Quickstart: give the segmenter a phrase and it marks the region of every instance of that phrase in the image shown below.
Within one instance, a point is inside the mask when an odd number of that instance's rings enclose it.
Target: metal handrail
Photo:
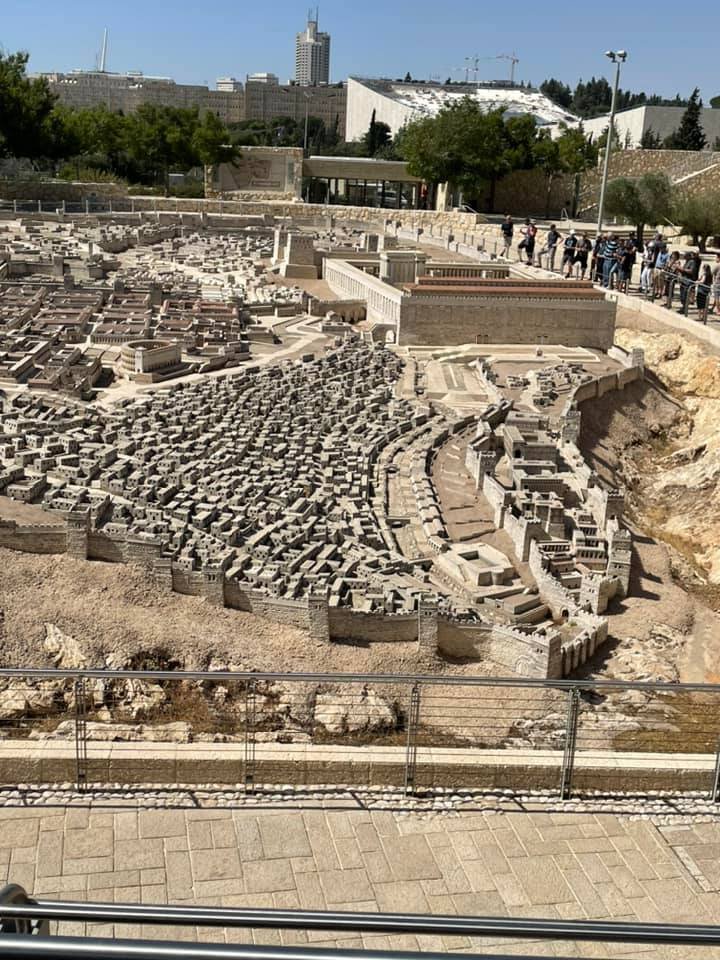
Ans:
[[[420,683],[424,685],[541,688],[594,690],[650,690],[664,692],[704,692],[717,694],[720,690],[719,683],[680,683],[672,682],[568,679],[545,679],[510,677],[457,676],[414,674],[383,674],[222,671],[213,672],[199,671],[127,670],[101,669],[1,668],[0,679],[117,679],[142,680],[236,682],[267,681],[309,682],[323,684],[363,683],[374,684],[409,684]]]
[[[507,918],[363,912],[346,912],[242,908],[180,907],[169,905],[127,904],[37,900],[23,905],[0,904],[0,917],[101,923],[124,923],[213,927],[290,929],[431,935],[494,937],[524,937],[563,940],[639,943],[720,945],[720,926],[698,924],[671,924],[585,920],[561,921],[536,918]]]
[[[645,943],[720,946],[720,927],[707,924],[640,923],[599,920],[547,920],[532,918],[485,917],[392,913],[381,913],[309,910],[289,910],[224,907],[185,907],[132,903],[96,903],[71,900],[31,900],[21,886],[13,885],[0,892],[0,919],[72,921],[86,923],[148,923],[167,926],[266,928],[281,930],[315,930],[481,937],[527,937],[557,940],[577,940],[610,943]],[[2,939],[0,954],[5,955],[6,940]],[[8,890],[11,894],[10,902],[3,898]]]
[[[1,940],[2,960],[59,960],[114,960],[157,960],[162,957],[171,960],[450,960],[456,954],[297,947],[283,947],[213,944],[196,944],[185,942],[103,939],[68,937],[36,939],[19,936],[10,936]],[[499,955],[482,953],[468,956],[477,960],[533,960],[528,954]],[[575,960],[569,957],[564,960]]]

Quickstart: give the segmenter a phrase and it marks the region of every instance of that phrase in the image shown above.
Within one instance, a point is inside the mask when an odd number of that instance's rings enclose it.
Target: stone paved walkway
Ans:
[[[720,923],[720,822],[670,825],[603,814],[465,812],[433,816],[357,809],[167,810],[44,807],[0,809],[0,880],[16,881],[38,897],[105,901],[512,916]],[[511,942],[439,937],[333,935],[320,932],[233,931],[227,941],[325,945],[454,951],[526,953],[551,956],[702,957],[716,955],[702,949],[633,948],[623,945]],[[222,941],[224,931],[144,927],[143,935]],[[140,935],[140,928],[93,926],[95,935]],[[61,932],[77,932],[68,923]]]

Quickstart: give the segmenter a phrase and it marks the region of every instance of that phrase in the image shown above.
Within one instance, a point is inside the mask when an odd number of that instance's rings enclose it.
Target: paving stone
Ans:
[[[65,836],[64,853],[66,859],[91,858],[113,856],[115,840],[113,828],[101,828],[93,829],[89,828],[85,830],[68,830]]]
[[[261,818],[259,823],[263,849],[265,857],[270,859],[277,858],[302,857],[310,856],[312,851],[302,816],[295,814],[268,816]]]
[[[209,850],[213,848],[211,821],[206,821],[192,821],[187,824],[187,837],[189,850]]]
[[[238,852],[242,861],[263,859],[264,854],[257,818],[239,813],[233,817]]]
[[[272,860],[248,862],[243,864],[243,873],[245,880],[246,892],[251,893],[271,893],[278,891],[296,889],[296,883],[289,859],[274,859]]]
[[[373,889],[369,881],[366,871],[362,869],[350,869],[352,870],[322,871],[318,874],[325,898],[328,904],[335,904],[347,902],[362,901],[373,899]]]
[[[664,913],[666,917],[671,916],[676,920],[692,921],[697,918],[700,913],[699,903],[694,893],[684,880],[673,879],[665,880],[649,880],[644,882],[644,888],[650,897]]]
[[[163,838],[186,835],[186,826],[183,817],[179,817],[175,811],[158,810],[156,811],[140,811],[139,816],[139,837],[144,838]]]
[[[532,904],[549,904],[572,901],[574,898],[571,890],[556,865],[548,858],[542,858],[534,861],[518,858],[514,858],[511,863],[513,871],[525,890]]]
[[[508,911],[501,894],[496,891],[475,891],[471,893],[454,895],[452,899],[459,914],[469,916],[508,916]]]
[[[379,911],[386,912],[427,913],[429,909],[427,899],[420,883],[408,881],[404,882],[396,881],[388,884],[375,884],[374,888]]]
[[[147,840],[128,840],[115,842],[115,867],[120,870],[135,869],[145,869],[165,866],[165,857],[162,840],[158,839]]]
[[[217,849],[233,848],[237,851],[237,836],[235,830],[235,826],[232,820],[218,820],[210,822],[213,846]]]
[[[396,878],[402,880],[439,879],[442,875],[439,866],[424,836],[420,834],[394,837],[383,837],[382,842],[383,850]]]
[[[224,849],[200,850],[191,850],[190,857],[193,878],[195,882],[242,877],[242,869],[238,853],[234,847]]]
[[[357,841],[354,837],[352,838],[335,839],[335,845],[341,869],[345,869],[364,868],[364,861]]]
[[[370,823],[360,823],[355,828],[355,835],[360,851],[364,853],[366,852],[377,851],[381,849],[381,843],[376,828]]]
[[[4,848],[24,847],[37,844],[39,829],[39,817],[32,818],[3,820],[0,832],[0,845]]]

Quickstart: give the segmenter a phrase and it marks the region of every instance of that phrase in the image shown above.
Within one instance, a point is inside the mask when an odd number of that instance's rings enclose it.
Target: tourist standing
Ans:
[[[701,266],[696,289],[696,305],[702,321],[706,323],[709,303],[713,286],[713,272],[709,264],[706,263]]]
[[[663,295],[670,256],[667,246],[663,241],[656,256],[653,272],[652,280],[655,297],[659,297]]]
[[[597,235],[593,247],[593,255],[591,263],[591,277],[594,282],[601,282],[603,275],[604,247],[607,239],[606,235],[601,233]]]
[[[521,230],[523,238],[518,246],[519,258],[522,262],[523,257],[521,251],[524,251],[527,265],[532,267],[534,255],[535,241],[537,230],[534,219],[526,218],[525,225]]]
[[[689,304],[689,298],[692,290],[699,277],[700,267],[700,261],[699,257],[693,253],[689,252],[684,255],[684,261],[681,271],[681,285],[680,294],[681,306],[678,312],[685,313]]]
[[[636,261],[636,248],[632,239],[628,238],[618,250],[617,255],[618,268],[617,269],[617,288],[619,292],[627,293],[628,291],[633,268]]]
[[[502,256],[508,258],[512,243],[514,231],[514,225],[512,217],[510,215],[506,215],[504,220],[501,225],[502,238],[503,242],[503,247]]]
[[[618,249],[618,237],[613,233],[608,236],[603,247],[603,286],[606,288],[611,288],[614,275],[618,268],[618,263],[616,257]]]
[[[546,241],[544,247],[539,251],[537,261],[537,266],[542,267],[542,257],[547,254],[547,269],[554,272],[555,268],[555,260],[558,244],[562,238],[557,229],[555,224],[552,224],[546,236]]]
[[[716,263],[712,273],[713,283],[713,291],[714,309],[716,314],[720,315],[720,253],[716,253]]]
[[[662,238],[660,234],[656,234],[653,240],[644,245],[641,262],[641,271],[639,287],[640,292],[648,295],[652,289],[653,283],[653,275],[656,265],[656,261],[662,245]]]
[[[577,244],[574,262],[580,265],[580,279],[584,281],[588,265],[588,258],[592,249],[592,244],[586,233],[583,233],[580,238]]]
[[[569,234],[564,241],[563,252],[563,273],[566,279],[572,276],[573,265],[575,258],[575,253],[578,242],[575,229],[571,229]]]

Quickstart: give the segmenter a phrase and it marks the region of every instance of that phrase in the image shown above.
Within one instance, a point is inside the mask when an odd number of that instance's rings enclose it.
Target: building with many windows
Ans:
[[[289,117],[301,123],[306,115],[319,118],[324,122],[326,130],[331,132],[336,129],[340,138],[343,139],[346,121],[347,89],[344,83],[319,86],[301,86],[297,84],[280,84],[276,79],[257,79],[251,74],[247,79],[245,87],[245,118],[249,120],[269,120],[282,117]]]
[[[51,91],[66,105],[79,109],[90,108],[103,104],[113,111],[134,112],[140,105],[148,103],[177,108],[196,108],[202,113],[213,111],[224,123],[233,123],[244,119],[245,101],[242,84],[232,78],[224,78],[218,82],[218,88],[214,91],[203,85],[180,84],[169,78],[146,76],[141,73],[117,73],[78,70],[67,73],[48,73],[43,75],[48,82]]]
[[[305,30],[297,34],[296,39],[295,70],[295,83],[305,86],[329,83],[330,73],[330,34],[318,30],[318,14],[316,10],[315,19],[309,18]]]

